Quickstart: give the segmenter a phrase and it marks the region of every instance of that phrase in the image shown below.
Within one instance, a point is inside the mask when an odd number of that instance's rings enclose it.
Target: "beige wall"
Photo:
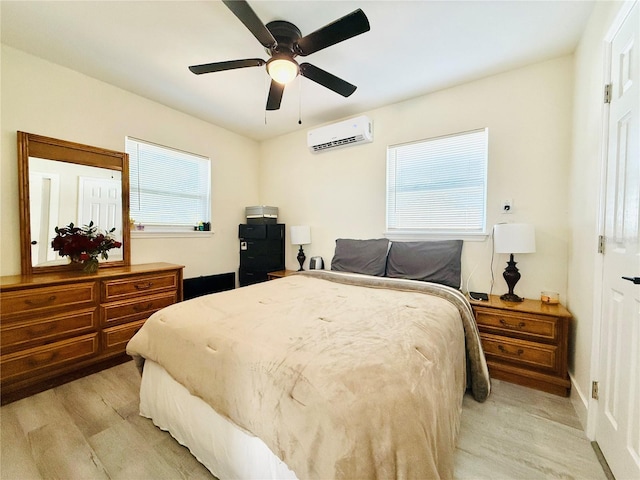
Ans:
[[[567,288],[568,198],[567,187],[571,146],[572,79],[573,58],[568,56],[487,78],[365,113],[374,121],[374,142],[315,154],[309,152],[306,145],[306,130],[263,142],[260,167],[260,198],[262,203],[279,206],[282,219],[287,225],[308,224],[312,230],[312,243],[305,248],[306,256],[321,255],[327,262],[332,258],[336,237],[371,238],[382,236],[385,228],[385,174],[387,145],[484,127],[489,127],[488,226],[507,221],[533,223],[536,228],[537,250],[535,254],[515,256],[523,277],[515,292],[536,299],[543,289],[558,291],[565,300]],[[463,274],[464,280],[476,268],[470,282],[470,290],[490,291],[491,243],[486,241],[466,241],[463,250]],[[504,294],[508,289],[501,276],[508,256],[496,255],[494,270],[496,277],[495,293]],[[296,267],[296,249],[287,244],[287,267]],[[501,214],[501,204],[504,199],[512,199],[514,214]]]
[[[600,284],[599,257],[596,250],[599,231],[599,200],[601,188],[602,138],[604,115],[603,92],[605,65],[605,35],[623,2],[597,2],[575,54],[575,67],[573,149],[568,186],[570,211],[569,220],[572,229],[569,252],[569,266],[568,305],[574,316],[570,357],[570,367],[575,387],[572,393],[579,414],[585,425],[590,393],[591,380],[595,378],[592,368],[592,348],[595,311],[599,302],[598,288]]]
[[[6,46],[2,46],[1,119],[2,138],[0,172],[1,212],[0,274],[5,275],[20,273],[20,261],[16,137],[17,130],[122,151],[126,135],[210,157],[212,162],[212,228],[216,234],[202,238],[132,239],[132,263],[163,261],[186,265],[185,277],[238,270],[237,226],[243,219],[245,206],[258,203],[258,144],[246,138],[112,86]]]
[[[571,371],[580,391],[589,390],[593,317],[593,290],[596,279],[594,247],[597,233],[601,118],[602,38],[619,4],[599,1],[576,55],[540,63],[365,113],[374,121],[374,143],[314,154],[306,148],[306,129],[260,144],[75,72],[54,65],[3,45],[2,50],[2,93],[0,185],[0,274],[19,273],[19,232],[15,131],[21,130],[122,151],[125,134],[212,157],[213,236],[205,238],[133,239],[132,262],[168,261],[186,265],[186,276],[237,270],[237,228],[246,205],[263,204],[279,206],[282,220],[288,225],[307,224],[312,226],[312,244],[305,249],[307,256],[320,255],[329,263],[337,237],[367,238],[380,237],[385,229],[385,157],[387,145],[482,127],[489,127],[489,167],[488,226],[504,221],[533,223],[536,227],[538,252],[516,257],[523,276],[515,292],[536,299],[541,289],[557,290],[575,315]],[[489,291],[491,274],[491,242],[466,241],[463,252],[463,279],[473,272],[469,286],[471,290]],[[507,256],[497,255],[492,266],[496,279],[495,294],[507,291],[501,275]],[[295,249],[287,244],[287,267],[296,269]],[[501,214],[501,202],[512,198],[514,214]]]

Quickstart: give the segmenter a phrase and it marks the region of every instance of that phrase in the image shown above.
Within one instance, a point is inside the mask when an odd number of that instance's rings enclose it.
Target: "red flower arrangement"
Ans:
[[[111,235],[115,230],[114,228],[104,233],[98,233],[98,229],[91,220],[90,224],[83,227],[77,227],[72,223],[65,227],[55,227],[56,236],[52,241],[51,245],[54,251],[58,252],[60,256],[69,256],[72,262],[77,263],[83,263],[85,271],[92,273],[96,272],[99,264],[98,259],[99,255],[104,260],[108,260],[108,251],[113,248],[120,248],[122,243],[113,239]]]

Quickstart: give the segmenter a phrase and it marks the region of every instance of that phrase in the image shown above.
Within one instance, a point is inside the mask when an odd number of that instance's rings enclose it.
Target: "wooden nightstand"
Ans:
[[[281,270],[279,271],[269,272],[267,275],[267,280],[273,280],[273,279],[285,277],[292,274],[296,273],[296,271],[292,270]]]
[[[571,385],[568,374],[568,333],[571,314],[563,305],[547,305],[538,300],[527,299],[520,303],[502,302],[498,296],[492,294],[487,301],[470,300],[475,316],[491,376],[495,378],[564,396],[569,395]]]

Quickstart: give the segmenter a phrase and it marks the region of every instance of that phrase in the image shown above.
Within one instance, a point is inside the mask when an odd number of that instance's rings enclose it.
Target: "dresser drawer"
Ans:
[[[518,313],[513,314],[507,311],[484,311],[480,309],[476,309],[476,321],[481,331],[503,334],[510,336],[518,334],[535,340],[541,340],[554,343],[558,340],[557,318],[553,317]]]
[[[16,347],[27,343],[40,342],[51,340],[64,336],[79,335],[98,328],[99,324],[98,312],[97,308],[91,308],[67,314],[61,314],[40,319],[36,319],[28,321],[12,322],[6,324],[0,325],[0,334],[2,349],[3,353],[9,351]]]
[[[84,375],[128,359],[124,353],[128,341],[152,313],[182,299],[182,266],[162,263],[101,268],[96,274],[90,275],[74,270],[49,272],[30,275],[13,275],[0,277],[0,403],[4,404],[63,383],[74,377]]]
[[[494,361],[500,363],[510,363],[550,371],[556,371],[558,368],[558,350],[557,346],[529,342],[521,340],[483,333],[480,334],[483,349],[488,362]]]
[[[61,309],[63,306],[67,309],[74,309],[93,304],[97,304],[95,282],[87,282],[45,287],[25,289],[18,291],[2,292],[0,298],[3,322],[11,317],[31,312],[42,314],[49,310]]]
[[[102,301],[107,302],[132,297],[138,297],[142,294],[147,295],[169,290],[178,290],[178,275],[174,272],[144,276],[139,276],[135,278],[127,278],[110,280],[102,282]]]
[[[75,363],[79,360],[93,356],[98,352],[98,334],[94,333],[25,350],[13,354],[3,355],[1,361],[1,381],[11,380],[18,377],[23,377],[36,374],[40,371],[55,369],[66,364]]]
[[[103,351],[113,353],[125,352],[126,348],[126,345],[135,334],[142,327],[146,320],[137,321],[104,329],[102,332]]]
[[[102,304],[101,306],[103,325],[107,325],[138,320],[145,320],[153,313],[167,306],[174,304],[177,300],[177,296],[175,292],[152,296],[148,296],[125,302],[120,302],[109,304]]]

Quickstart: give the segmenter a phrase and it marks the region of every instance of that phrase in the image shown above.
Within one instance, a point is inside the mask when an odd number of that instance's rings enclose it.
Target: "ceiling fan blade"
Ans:
[[[239,60],[218,62],[191,66],[188,67],[191,72],[198,75],[202,74],[222,71],[240,68],[259,66],[263,66],[266,62],[261,59],[245,59]]]
[[[301,56],[305,56],[316,52],[320,50],[348,39],[366,32],[370,30],[369,20],[361,9],[358,9],[353,12],[299,39],[296,43],[295,49],[297,54]]]
[[[263,46],[270,49],[278,44],[271,33],[245,0],[223,0],[223,2],[232,12],[245,26]]]
[[[267,101],[266,110],[278,110],[280,107],[285,85],[272,80]]]
[[[339,78],[328,72],[308,63],[303,63],[299,65],[301,75],[335,92],[345,97],[350,96],[357,88],[356,86]]]

